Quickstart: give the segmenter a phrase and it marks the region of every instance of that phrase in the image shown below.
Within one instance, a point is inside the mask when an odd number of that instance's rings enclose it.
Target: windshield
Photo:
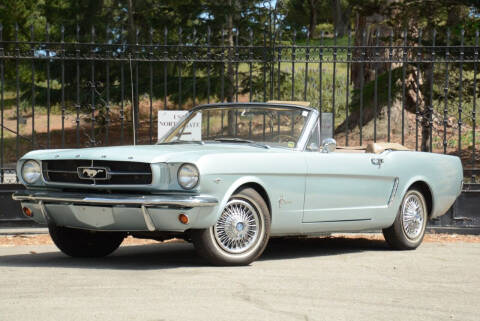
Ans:
[[[165,136],[161,142],[161,144],[181,142],[217,142],[256,143],[271,146],[277,146],[289,148],[296,148],[300,137],[309,115],[309,111],[298,108],[275,106],[269,107],[241,106],[234,106],[223,107],[201,108],[191,113],[175,127],[175,129]]]

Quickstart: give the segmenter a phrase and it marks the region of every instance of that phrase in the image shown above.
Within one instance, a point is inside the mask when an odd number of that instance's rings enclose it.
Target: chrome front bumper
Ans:
[[[89,194],[58,192],[25,190],[15,192],[12,196],[13,200],[26,201],[58,203],[86,204],[107,205],[126,205],[149,206],[174,206],[190,208],[195,207],[212,207],[217,205],[218,201],[216,198],[206,195],[133,195],[111,194]]]
[[[208,195],[183,195],[179,194],[149,195],[93,194],[24,190],[13,194],[13,199],[21,201],[22,207],[28,208],[33,214],[29,217],[41,224],[52,224],[69,227],[96,230],[125,231],[176,231],[181,232],[191,228],[205,228],[211,226],[216,219],[214,208],[218,203],[217,199]],[[183,225],[178,218],[179,214],[186,214],[190,219],[189,223]]]

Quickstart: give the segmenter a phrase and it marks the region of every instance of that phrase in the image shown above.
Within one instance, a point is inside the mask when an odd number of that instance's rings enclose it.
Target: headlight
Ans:
[[[41,168],[40,164],[36,161],[32,160],[29,160],[24,163],[22,167],[22,176],[25,182],[32,184],[34,183],[40,178],[41,174]]]
[[[185,189],[191,189],[198,185],[199,179],[199,174],[198,170],[194,165],[190,164],[184,164],[179,168],[177,176],[178,182],[181,187]]]

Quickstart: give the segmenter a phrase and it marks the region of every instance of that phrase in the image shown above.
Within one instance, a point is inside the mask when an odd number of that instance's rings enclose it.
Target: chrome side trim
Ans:
[[[147,206],[142,205],[141,207],[143,215],[145,222],[146,225],[149,231],[155,231],[155,225],[154,225],[152,220],[150,216],[147,208],[145,207]]]
[[[399,177],[395,178],[393,188],[388,202],[387,206],[390,207],[394,200],[398,187],[399,181]]]
[[[13,200],[26,201],[38,201],[57,203],[90,204],[119,205],[158,206],[202,207],[209,207],[216,206],[218,202],[217,198],[207,195],[181,195],[177,194],[169,195],[144,195],[100,194],[91,194],[69,193],[45,191],[39,191],[25,190],[23,191],[18,191],[12,195]]]

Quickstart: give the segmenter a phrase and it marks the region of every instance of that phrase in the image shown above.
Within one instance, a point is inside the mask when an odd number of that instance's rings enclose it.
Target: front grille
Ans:
[[[152,173],[150,164],[146,163],[118,161],[93,160],[48,160],[42,162],[42,170],[45,181],[59,183],[69,183],[89,185],[146,185],[152,183]],[[77,167],[99,167],[107,169],[107,179],[85,179],[79,177]]]

